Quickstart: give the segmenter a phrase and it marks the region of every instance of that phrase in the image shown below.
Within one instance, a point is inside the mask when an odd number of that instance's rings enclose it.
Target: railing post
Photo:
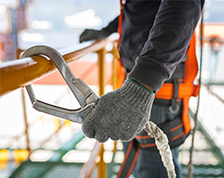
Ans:
[[[118,49],[116,45],[116,43],[114,43],[113,50],[112,49],[113,56],[112,73],[112,82],[113,90],[115,90],[121,87],[122,87],[124,81],[126,77],[126,73],[125,69],[122,65],[122,64],[119,53]]]
[[[31,149],[30,147],[29,132],[29,126],[27,116],[26,107],[25,98],[24,89],[23,87],[21,91],[22,93],[22,98],[23,110],[24,118],[25,130],[26,140],[27,146],[26,150],[27,150],[29,154],[28,159],[30,156]]]
[[[116,49],[114,48],[116,48],[114,44],[112,51],[113,58],[112,65],[112,84],[113,90],[116,90],[117,88],[117,83],[116,85],[117,81],[117,72],[116,68],[117,62]]]
[[[105,92],[105,54],[106,52],[104,47],[103,49],[102,49],[97,52],[98,56],[98,60],[99,74],[99,94],[100,96],[104,94]]]
[[[97,52],[98,56],[98,60],[99,74],[99,94],[100,96],[104,94],[105,92],[105,58],[106,52],[105,48],[103,48]],[[100,160],[98,164],[98,178],[106,178],[107,176],[107,166],[105,162],[104,161],[104,144],[101,144],[102,149],[101,150],[99,156],[100,156]]]

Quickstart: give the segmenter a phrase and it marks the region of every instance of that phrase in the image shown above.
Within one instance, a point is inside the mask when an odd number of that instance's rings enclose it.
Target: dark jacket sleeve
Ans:
[[[199,19],[203,7],[204,1],[196,0],[183,0],[179,1],[167,0],[163,0],[161,3],[157,14],[152,28],[149,33],[148,39],[145,44],[140,54],[137,59],[136,65],[130,73],[129,78],[136,80],[146,85],[151,88],[156,92],[158,91],[164,82],[171,77],[175,69],[185,54],[189,43]]]

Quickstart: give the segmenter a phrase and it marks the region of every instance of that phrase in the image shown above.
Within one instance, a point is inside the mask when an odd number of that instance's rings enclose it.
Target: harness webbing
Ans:
[[[187,59],[185,63],[184,78],[184,79],[183,83],[179,83],[178,92],[178,99],[183,99],[183,110],[182,121],[184,125],[185,130],[185,134],[187,134],[191,129],[190,119],[188,114],[189,112],[189,105],[188,107],[190,97],[193,96],[197,96],[199,92],[199,85],[197,85],[193,84],[195,78],[198,72],[198,66],[195,49],[196,40],[195,39],[195,33],[194,33],[189,44],[189,47],[187,53]],[[175,94],[175,87],[173,83],[164,83],[160,90],[156,93],[155,97],[160,99],[169,100],[173,99],[173,98]]]
[[[128,149],[125,155],[125,157],[120,169],[117,175],[117,178],[128,178],[132,172],[136,163],[137,159],[139,155],[139,149],[137,141],[134,138],[130,143],[128,147]]]
[[[126,76],[125,75],[125,69],[122,64],[122,61],[121,56],[120,58],[116,63],[116,69],[117,77],[116,84],[116,88],[118,88],[122,87],[124,81]],[[118,43],[117,46],[119,50],[121,42],[122,29],[123,13],[123,9],[126,2],[126,0],[120,0],[120,14],[118,20],[118,27],[117,31],[119,35]]]
[[[129,177],[129,176],[133,170],[135,163],[136,165],[137,158],[139,154],[140,149],[148,149],[151,151],[158,151],[155,141],[155,139],[149,135],[148,134],[147,132],[144,132],[144,135],[136,135],[134,139],[130,142],[123,162],[119,171],[117,178],[122,178]],[[170,143],[173,139],[173,145],[170,145],[171,148],[174,148],[180,145],[184,141],[187,136],[184,132],[183,124],[180,118],[176,118],[165,125],[166,124],[161,124],[159,127],[167,136]]]
[[[120,14],[118,20],[118,30],[117,31],[120,36],[119,35],[118,43],[118,47],[120,47],[121,40],[122,28],[123,14],[123,10],[125,2],[121,0],[120,1]]]

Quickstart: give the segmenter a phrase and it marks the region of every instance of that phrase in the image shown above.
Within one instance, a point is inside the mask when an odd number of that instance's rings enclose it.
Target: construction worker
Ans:
[[[162,163],[159,153],[150,146],[144,148],[144,138],[147,134],[143,129],[145,124],[149,119],[158,125],[168,127],[173,124],[166,124],[178,118],[182,118],[183,100],[177,101],[173,105],[172,101],[165,102],[155,99],[155,95],[160,89],[164,82],[171,82],[175,70],[179,65],[180,71],[183,67],[183,63],[188,47],[189,43],[199,19],[204,4],[204,0],[167,0],[155,1],[147,0],[143,1],[139,0],[137,1],[127,0],[125,4],[121,0],[122,14],[122,26],[120,39],[121,41],[119,48],[122,64],[128,73],[128,75],[122,87],[114,91],[101,96],[97,104],[85,119],[82,125],[83,133],[90,138],[94,138],[100,142],[105,142],[110,138],[113,140],[122,140],[124,144],[124,150],[126,151],[133,140],[137,140],[137,145],[143,145],[140,149],[133,173],[136,178],[154,177],[159,178],[167,177],[166,171]],[[117,31],[120,23],[119,16],[106,27],[101,30],[86,29],[80,36],[80,42],[84,41],[102,39]],[[186,134],[182,141],[172,147],[173,158],[177,177],[181,177],[180,166],[178,162],[178,147],[187,136]],[[118,177],[126,177],[131,174],[124,174],[121,170]],[[183,71],[178,75],[178,79],[182,77]]]

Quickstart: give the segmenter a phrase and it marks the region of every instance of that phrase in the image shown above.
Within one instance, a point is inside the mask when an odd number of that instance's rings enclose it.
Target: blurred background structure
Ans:
[[[0,178],[15,177],[47,177],[84,177],[90,169],[89,177],[115,177],[124,156],[122,152],[122,145],[119,141],[115,143],[110,140],[103,145],[85,137],[80,130],[80,125],[38,112],[33,109],[27,95],[21,87],[0,95]],[[75,51],[88,48],[92,45],[97,47],[96,42],[79,43],[79,36],[85,28],[100,29],[105,26],[119,14],[119,0],[6,0],[0,0],[0,69],[11,65],[18,59],[21,51],[38,44],[51,46],[61,51]],[[224,68],[224,0],[207,0],[205,5],[204,22],[202,77],[201,97],[199,115],[199,123],[196,135],[195,148],[193,158],[194,168],[194,177],[224,177]],[[73,62],[69,65],[75,76],[80,77],[100,95],[116,88],[116,73],[113,67],[118,55],[113,47],[117,40],[102,40],[100,48],[88,54],[83,56],[77,61]],[[33,83],[34,90],[40,100],[68,108],[77,108],[78,104],[57,71]],[[187,175],[187,165],[189,158],[191,135],[181,147],[180,160],[182,167],[183,176]],[[192,98],[190,102],[192,119],[196,109],[197,98]],[[8,80],[9,76],[5,76],[0,70],[0,87],[5,88],[3,81]],[[198,41],[197,46],[197,55],[200,60],[200,45]],[[20,72],[17,77],[13,78],[13,82],[19,80]],[[199,25],[196,30],[199,42]],[[106,62],[100,63],[101,58]]]

